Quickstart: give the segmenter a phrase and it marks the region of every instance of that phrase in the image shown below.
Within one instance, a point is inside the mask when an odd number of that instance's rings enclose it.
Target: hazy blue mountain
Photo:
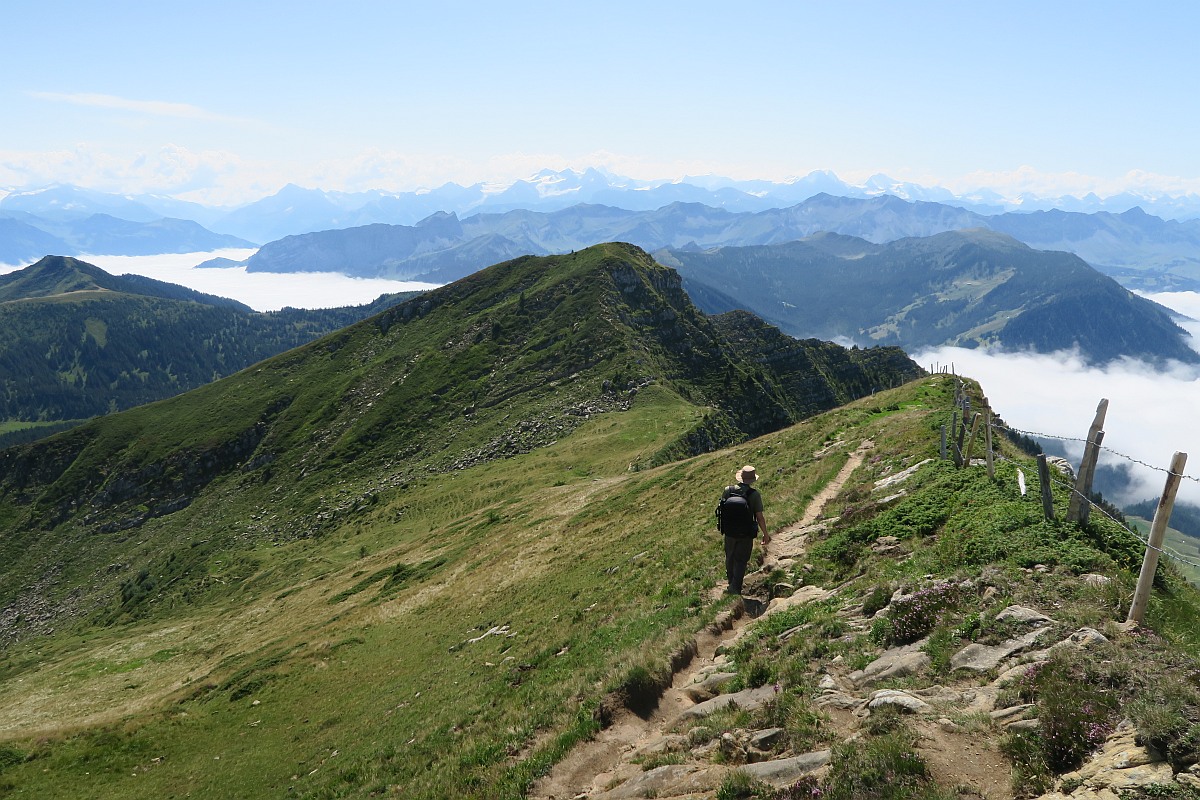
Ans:
[[[479,213],[460,219],[455,215],[433,215],[427,220],[454,218],[450,228],[440,222],[431,230],[418,230],[432,221],[401,227],[385,236],[381,228],[369,227],[311,233],[296,241],[270,243],[247,263],[252,271],[293,271],[332,270],[354,275],[445,280],[461,276],[516,251],[532,254],[564,253],[607,241],[627,241],[647,249],[762,245],[792,241],[829,231],[880,243],[970,228],[987,228],[1009,234],[1036,249],[1071,251],[1132,289],[1200,288],[1200,221],[1167,221],[1135,209],[1117,215],[1106,212],[1091,214],[1058,211],[986,215],[942,203],[903,200],[890,194],[857,199],[821,193],[793,206],[746,213],[694,203],[675,203],[645,211],[582,203],[549,213],[522,208],[502,213]],[[493,248],[481,241],[473,248],[485,259],[474,265],[463,257],[462,244],[488,236]],[[454,248],[455,256],[439,262],[438,251]],[[391,244],[402,239],[409,243],[396,250]]]
[[[0,212],[23,212],[48,220],[57,221],[83,219],[99,213],[137,222],[148,222],[162,217],[142,203],[130,197],[96,191],[68,185],[55,185],[43,188],[15,192],[0,199]]]
[[[63,213],[57,218],[48,218],[21,211],[0,212],[0,263],[27,264],[47,254],[68,255],[98,254],[113,255],[146,255],[210,251],[225,248],[241,248],[254,247],[251,242],[229,235],[214,233],[192,220],[159,218],[144,222],[115,217],[108,214],[94,213],[82,218]]]
[[[17,218],[0,214],[0,264],[18,265],[30,262],[48,253],[59,252],[66,252],[70,249],[62,240]]]
[[[1070,253],[1035,250],[1002,233],[977,228],[880,244],[827,232],[802,241],[765,246],[659,251],[656,259],[679,270],[690,294],[706,313],[720,313],[737,308],[750,310],[795,336],[900,346],[910,352],[930,345],[997,346],[1008,349],[1047,352],[1076,348],[1092,362],[1105,363],[1123,356],[1200,363],[1200,355],[1188,348],[1186,332],[1174,323],[1170,311],[1135,295]]]
[[[1058,210],[1042,211],[1026,214],[1003,214],[989,219],[989,227],[1009,234],[1034,247],[1072,252],[1103,271],[1121,279],[1126,285],[1148,289],[1195,288],[1194,282],[1200,281],[1200,220],[1180,221],[1163,219],[1148,214],[1138,207],[1119,214],[1104,211],[1088,214]]]

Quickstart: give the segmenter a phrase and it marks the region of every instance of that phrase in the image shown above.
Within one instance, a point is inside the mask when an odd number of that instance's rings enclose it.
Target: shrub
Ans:
[[[1052,656],[1051,660],[1029,668],[1013,688],[1021,699],[1033,699],[1036,703],[1041,730],[1016,734],[1008,743],[1014,763],[1024,759],[1030,772],[1038,774],[1047,770],[1059,773],[1077,768],[1104,741],[1114,728],[1119,704],[1118,695],[1107,686],[1096,685],[1088,674],[1078,655],[1073,656],[1060,651]]]
[[[21,763],[25,760],[25,755],[20,751],[10,745],[0,745],[0,773],[6,769]]]
[[[770,797],[774,794],[769,786],[758,781],[740,770],[734,770],[726,775],[716,794],[717,800],[741,800],[745,798],[760,797]]]
[[[824,785],[823,800],[886,800],[919,796],[920,790],[929,780],[928,769],[923,759],[914,751],[911,734],[903,729],[869,740],[844,743],[834,748],[830,771]]]
[[[870,590],[864,598],[863,605],[863,615],[866,617],[871,617],[888,605],[891,599],[892,591],[889,587],[881,585],[877,585]]]
[[[1132,701],[1127,708],[1127,712],[1145,743],[1163,754],[1175,771],[1183,771],[1200,759],[1200,692],[1176,676],[1165,675],[1155,689]]]
[[[932,630],[945,612],[958,604],[961,592],[958,586],[949,582],[941,582],[894,601],[890,605],[886,616],[887,624],[872,625],[872,639],[883,646],[908,644],[917,641]]]

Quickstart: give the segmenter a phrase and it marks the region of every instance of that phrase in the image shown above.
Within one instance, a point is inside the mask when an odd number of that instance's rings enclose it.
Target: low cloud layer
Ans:
[[[132,273],[184,286],[203,292],[240,301],[259,311],[274,311],[285,307],[306,308],[327,308],[370,303],[382,294],[433,288],[433,284],[405,281],[353,278],[337,273],[304,273],[300,274],[248,273],[245,268],[196,269],[195,265],[218,256],[239,261],[254,253],[255,249],[230,249],[216,252],[141,256],[79,256],[80,260],[93,264],[114,275]],[[18,267],[0,267],[0,273],[11,271]]]

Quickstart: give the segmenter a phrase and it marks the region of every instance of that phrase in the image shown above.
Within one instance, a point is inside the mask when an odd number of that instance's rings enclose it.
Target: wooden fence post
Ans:
[[[1078,522],[1081,518],[1081,508],[1086,505],[1085,498],[1090,489],[1092,477],[1099,452],[1099,442],[1096,435],[1102,430],[1109,401],[1103,398],[1097,406],[1095,418],[1089,430],[1084,454],[1076,481],[1076,490],[1072,493],[1067,515],[1067,521]]]
[[[1082,495],[1079,513],[1079,523],[1087,523],[1090,516],[1091,503],[1087,501],[1091,496],[1091,491],[1096,469],[1096,464],[1101,445],[1105,435],[1105,431],[1101,430],[1096,433],[1094,440],[1095,446],[1095,454],[1089,465],[1087,476],[1076,482],[1082,484],[1076,488]]]
[[[965,450],[963,454],[963,467],[969,466],[977,429],[981,415],[976,411],[971,420],[970,433],[967,442]]]
[[[1053,521],[1055,517],[1053,505],[1053,498],[1048,465],[1046,455],[1043,453],[1037,455],[1037,463],[1043,509],[1046,521]]]
[[[1186,463],[1187,453],[1175,452],[1162,496],[1156,509],[1149,536],[1147,548],[1127,620],[1128,623],[1142,624],[1166,529],[1169,521],[1176,495]]]
[[[994,470],[991,414],[990,410],[986,412],[985,422],[986,426],[985,431],[986,455],[986,459],[987,473],[990,480],[995,478]]]

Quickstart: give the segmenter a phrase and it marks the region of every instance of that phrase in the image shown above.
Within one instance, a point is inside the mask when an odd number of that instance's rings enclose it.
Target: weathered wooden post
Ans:
[[[1067,517],[1067,521],[1076,522],[1081,521],[1081,510],[1086,504],[1085,499],[1090,492],[1091,482],[1099,452],[1099,443],[1097,436],[1102,430],[1109,401],[1103,398],[1097,406],[1095,418],[1089,430],[1084,454],[1076,481],[1075,491],[1071,496]]]
[[[971,420],[970,432],[965,450],[963,456],[963,462],[962,466],[969,466],[977,429],[981,414],[977,411],[973,416]]]
[[[1175,452],[1162,496],[1155,512],[1150,531],[1146,552],[1127,620],[1128,623],[1142,624],[1166,529],[1169,521],[1176,495],[1186,465],[1187,453]]]
[[[1105,431],[1101,430],[1096,433],[1094,440],[1095,446],[1095,456],[1090,464],[1088,472],[1081,486],[1077,487],[1077,491],[1081,492],[1083,496],[1080,501],[1079,523],[1088,523],[1091,505],[1090,501],[1092,484],[1095,476],[1096,467],[1099,451],[1105,435]]]
[[[986,413],[985,422],[986,426],[985,431],[986,455],[986,460],[987,472],[989,479],[995,479],[994,469],[991,414],[989,409]]]
[[[1055,518],[1053,504],[1053,498],[1048,464],[1046,455],[1043,453],[1037,455],[1038,474],[1041,490],[1041,496],[1045,519],[1052,522]]]

